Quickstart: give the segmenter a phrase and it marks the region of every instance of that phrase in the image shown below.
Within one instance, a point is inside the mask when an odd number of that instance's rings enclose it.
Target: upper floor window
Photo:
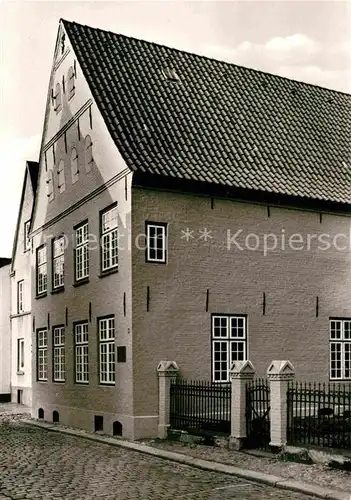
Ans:
[[[60,160],[58,167],[57,173],[58,175],[58,185],[59,193],[63,193],[65,190],[65,178],[64,165],[64,161],[62,160]]]
[[[60,111],[62,107],[62,103],[61,88],[60,83],[57,83],[55,88],[55,92],[53,98],[54,104],[54,108],[56,112],[58,112]]]
[[[78,161],[78,157],[77,150],[74,148],[73,147],[71,154],[71,166],[72,180],[72,184],[73,184],[78,181],[79,177]]]
[[[76,244],[75,253],[75,279],[78,281],[88,277],[89,275],[89,250],[88,245],[89,241],[88,226],[87,222],[80,226],[75,229],[75,246]]]
[[[53,200],[54,198],[54,194],[53,175],[53,170],[51,169],[47,171],[46,186],[47,184],[47,195],[49,202]]]
[[[330,320],[330,378],[333,380],[351,380],[351,318],[349,319],[334,319]]]
[[[22,372],[24,369],[24,340],[22,337],[21,339],[17,339],[17,371]]]
[[[118,267],[118,225],[117,206],[115,206],[102,212],[101,217],[101,237],[102,259],[102,271],[106,271]]]
[[[93,146],[90,134],[85,137],[85,163],[86,173],[90,172],[92,168],[94,160],[93,157],[93,150],[92,148]]]
[[[29,233],[30,225],[30,221],[26,221],[24,224],[24,250],[25,252],[29,250],[30,250],[30,242]]]
[[[162,223],[146,222],[146,262],[151,262],[166,263],[167,245],[167,224]]]
[[[243,361],[247,359],[247,342],[246,317],[239,315],[212,315],[212,376],[214,382],[229,382],[229,371],[231,366],[234,361]]]
[[[68,100],[72,98],[74,96],[75,92],[75,75],[74,68],[71,66],[68,71],[67,81],[68,93]]]
[[[17,312],[18,314],[24,312],[24,281],[22,280],[17,282]]]
[[[37,377],[39,381],[47,381],[48,377],[48,334],[46,328],[37,331]]]
[[[38,248],[36,256],[36,289],[37,295],[47,292],[47,250],[45,245]]]
[[[53,258],[53,289],[57,289],[64,286],[64,260],[65,238],[62,236],[53,241],[53,246],[52,250]]]

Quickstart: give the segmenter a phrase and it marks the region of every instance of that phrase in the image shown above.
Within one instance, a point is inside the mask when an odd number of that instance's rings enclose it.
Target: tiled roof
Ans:
[[[124,36],[74,23],[62,21],[88,83],[113,139],[128,165],[132,170],[146,173],[266,192],[350,204],[351,197],[351,95],[299,82]],[[163,69],[175,71],[180,80],[165,79]]]

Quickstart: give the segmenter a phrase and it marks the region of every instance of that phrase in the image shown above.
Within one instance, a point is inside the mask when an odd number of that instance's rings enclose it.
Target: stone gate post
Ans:
[[[158,438],[163,439],[167,438],[167,430],[170,424],[170,393],[171,381],[176,379],[179,373],[179,367],[175,361],[160,361],[157,367],[157,371],[159,383],[159,413],[158,434]]]

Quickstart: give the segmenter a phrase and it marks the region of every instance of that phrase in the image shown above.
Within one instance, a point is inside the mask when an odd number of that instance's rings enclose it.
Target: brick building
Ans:
[[[33,415],[75,426],[118,433],[130,439],[157,435],[158,403],[156,366],[160,360],[176,360],[182,376],[226,382],[232,360],[250,358],[261,376],[272,359],[291,359],[300,378],[322,380],[351,380],[351,254],[349,249],[351,196],[350,99],[349,95],[61,20],[50,79],[40,157],[38,186],[31,226],[33,257]]]

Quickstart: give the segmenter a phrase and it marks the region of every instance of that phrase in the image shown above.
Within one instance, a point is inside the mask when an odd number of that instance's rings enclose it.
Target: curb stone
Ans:
[[[146,445],[114,438],[102,435],[95,435],[83,430],[66,429],[52,424],[23,419],[21,423],[29,426],[41,428],[48,431],[79,437],[92,441],[120,447],[176,462],[186,465],[202,469],[231,475],[263,484],[321,498],[328,500],[351,500],[351,493],[345,491],[335,490],[318,486],[313,484],[280,477],[256,471],[248,470],[225,464],[199,459],[178,453],[162,450]]]

